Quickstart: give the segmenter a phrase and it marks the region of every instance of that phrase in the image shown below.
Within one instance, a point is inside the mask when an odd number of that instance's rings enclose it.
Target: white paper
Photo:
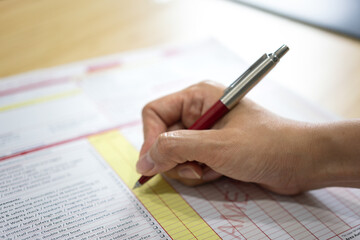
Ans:
[[[241,59],[213,40],[177,47],[169,46],[110,56],[5,78],[0,81],[0,239],[93,239],[171,239],[164,230],[89,143],[87,137],[99,132],[111,129],[119,130],[138,150],[142,143],[141,109],[149,101],[204,80],[214,80],[227,85],[237,78],[248,66]],[[313,191],[294,197],[279,196],[252,184],[245,184],[225,178],[203,186],[190,188],[170,180],[171,184],[196,212],[202,217],[218,236],[224,239],[360,239],[360,190],[347,188],[329,188]],[[249,97],[277,114],[297,120],[314,122],[333,121],[337,118],[308,103],[270,79],[271,74],[249,93]],[[277,68],[281,71],[281,62]]]

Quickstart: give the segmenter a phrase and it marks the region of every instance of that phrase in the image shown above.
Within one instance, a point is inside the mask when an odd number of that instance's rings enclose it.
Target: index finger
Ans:
[[[176,123],[181,120],[181,116],[183,101],[183,92],[181,91],[161,98],[156,100],[149,103],[143,108],[142,112],[142,116],[144,137],[144,143],[142,147],[140,153],[140,157],[147,152],[158,136],[162,133],[167,131],[168,127]]]
[[[171,94],[149,103],[143,108],[142,115],[143,121],[144,143],[140,152],[140,156],[146,153],[159,135],[169,130],[169,127],[176,124],[188,128],[222,95],[223,87],[214,82],[206,81],[191,86],[181,91]]]

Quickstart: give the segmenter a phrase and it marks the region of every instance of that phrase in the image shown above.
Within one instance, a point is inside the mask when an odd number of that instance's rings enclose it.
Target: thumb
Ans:
[[[211,168],[215,169],[222,164],[224,157],[222,156],[223,146],[227,144],[224,140],[221,133],[223,130],[180,130],[176,131],[173,131],[160,134],[146,154],[141,157],[137,163],[137,171],[144,175],[150,176],[158,173],[165,172],[175,167],[180,164],[190,161],[196,161],[205,164]]]

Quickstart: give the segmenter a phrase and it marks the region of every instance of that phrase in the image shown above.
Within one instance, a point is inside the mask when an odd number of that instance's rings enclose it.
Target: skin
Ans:
[[[149,103],[143,109],[144,142],[140,152],[140,157],[137,163],[137,171],[141,174],[148,176],[162,173],[183,183],[192,186],[202,184],[226,176],[240,181],[256,183],[267,189],[280,194],[290,195],[313,189],[331,186],[360,187],[360,120],[344,121],[322,124],[313,124],[289,120],[276,115],[247,99],[242,100],[226,115],[209,130],[186,130],[208,109],[223,95],[224,86],[211,82],[202,82],[181,91],[164,97]]]

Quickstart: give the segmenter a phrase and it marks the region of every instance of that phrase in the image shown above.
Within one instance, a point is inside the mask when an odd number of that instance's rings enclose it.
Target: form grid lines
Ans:
[[[360,202],[360,197],[352,192],[352,191],[348,189],[343,189],[355,198],[359,200]]]
[[[167,182],[169,186],[173,191],[177,193],[182,200],[187,203],[190,208],[202,219],[199,213],[197,213],[199,212],[195,210],[187,200],[183,198],[183,197],[169,182],[164,178],[163,178],[165,182]],[[221,238],[215,230],[205,221],[204,221],[209,228],[211,228],[218,237]]]
[[[221,216],[225,219],[226,219],[226,220],[233,228],[235,230],[245,239],[246,239],[240,231],[225,217],[217,207],[213,204],[211,200],[207,198],[207,196],[200,191],[199,188],[195,187],[195,188],[200,195],[205,199],[207,199],[214,209],[216,209]]]
[[[301,204],[301,202],[295,197],[294,196],[294,200],[300,204],[313,216],[323,225],[328,229],[334,234],[336,235],[336,233],[324,222],[315,214],[311,211],[310,210],[306,205],[307,204]],[[320,235],[319,237],[321,237]]]
[[[71,138],[65,139],[60,141],[29,149],[15,153],[5,156],[0,157],[0,161],[1,161],[24,155],[42,150],[57,146],[87,138],[92,136],[97,135],[115,130],[122,129],[128,127],[139,125],[142,122],[139,120],[135,120],[130,122],[129,122],[115,126],[104,129],[91,133],[89,133]]]
[[[254,225],[255,226],[269,239],[271,238],[260,228],[258,226],[254,221],[237,206],[236,206],[234,202],[230,202],[234,205],[233,206],[239,209],[239,211],[241,211],[244,215],[245,216],[251,221]],[[224,194],[220,188],[213,183],[213,185],[220,193]]]
[[[161,226],[161,225],[158,221],[149,210],[143,203],[144,208],[149,212],[149,213],[156,222]],[[170,234],[166,231],[167,230],[163,228],[163,229],[171,239],[173,239]],[[139,202],[143,202],[137,197],[139,196],[134,195]],[[131,191],[129,187],[125,184],[129,191]],[[124,180],[122,179],[121,179],[122,181]],[[119,177],[121,178],[120,175]]]
[[[328,240],[332,239],[333,238],[341,236],[339,235],[342,234],[351,229],[353,229],[351,228],[348,229],[343,231],[337,234],[337,235],[327,239]],[[353,227],[354,228],[355,228],[359,226],[360,226],[360,224],[356,225]]]
[[[270,218],[285,232],[293,239],[295,238],[287,231],[282,227],[280,223],[279,223],[265,211],[265,209],[260,206],[256,201],[257,200],[253,199],[252,200],[266,215]],[[231,183],[235,186],[241,191],[245,194],[244,190],[239,186],[240,185],[233,182],[235,181],[231,181]],[[280,229],[277,231],[276,232],[280,231]]]
[[[312,235],[317,239],[318,239],[311,231],[292,214],[283,206],[278,202],[278,200],[273,197],[272,194],[269,193],[265,190],[257,186],[256,187],[260,188],[263,192],[273,200],[285,211],[291,216],[293,217],[295,221],[296,221],[301,225]]]
[[[331,195],[339,202],[353,213],[357,215],[357,217],[360,217],[359,214],[346,203],[336,195],[337,194],[332,193],[332,191],[328,189],[326,189],[329,194]]]
[[[136,194],[134,194],[135,198],[140,202],[143,204],[143,206],[152,217],[159,225],[160,227],[161,225],[158,221],[149,210],[145,205],[145,204],[142,203],[144,202],[140,200]],[[96,151],[101,155],[103,154],[93,145],[93,146],[95,150]],[[170,235],[166,230],[167,229],[163,229],[171,239],[173,239]],[[126,188],[131,192],[131,190],[127,184],[125,184]],[[119,175],[118,175],[121,180],[125,183],[124,179]],[[124,161],[128,164],[130,163],[128,161]],[[107,132],[106,130],[104,133]],[[114,171],[116,170],[114,169],[113,169]]]
[[[163,203],[173,214],[181,223],[193,236],[196,239],[198,239],[194,234],[186,225],[178,216],[169,206],[159,194],[157,194],[157,193],[150,185],[148,186],[153,192],[153,193],[157,195],[157,196]]]
[[[8,88],[10,89],[0,91],[0,97],[2,97],[19,93],[26,91],[40,88],[50,86],[56,84],[61,84],[72,81],[70,76],[65,76],[67,77],[62,77],[58,78],[43,80],[44,81],[35,82],[20,86],[12,88]]]
[[[155,177],[152,181],[148,183],[146,187],[141,188],[134,192],[137,198],[165,231],[178,239],[192,238],[199,239],[209,239],[220,238],[216,232],[201,217],[192,207],[161,175]],[[134,183],[138,177],[137,174],[128,174],[135,171],[135,160],[138,154],[135,148],[117,131],[113,131],[107,133],[101,134],[90,139],[90,142],[94,145],[96,149],[104,159],[113,169],[128,187]],[[173,226],[172,221],[167,221],[171,219],[176,221],[177,225]],[[150,194],[145,191],[152,191]],[[118,159],[122,159],[121,163]]]
[[[321,202],[316,198],[315,199],[311,199],[318,204],[320,204],[324,207],[333,215],[348,227],[351,228],[343,219],[334,212],[325,204]]]
[[[274,198],[266,197],[257,187],[251,188],[250,185],[241,185],[243,194],[247,195],[251,193],[252,198],[249,207],[244,210],[248,216],[239,212],[238,215],[241,215],[239,222],[231,218],[225,219],[230,216],[226,213],[236,208],[226,208],[225,204],[233,205],[240,210],[242,210],[242,202],[231,199],[222,199],[221,203],[213,200],[215,196],[219,199],[218,194],[219,189],[215,189],[211,184],[209,188],[204,188],[200,187],[192,192],[198,192],[199,199],[192,199],[181,191],[174,189],[177,193],[182,192],[180,196],[190,207],[184,215],[180,205],[173,202],[181,199],[169,198],[167,194],[170,190],[159,190],[155,194],[156,186],[148,192],[150,196],[141,199],[135,194],[132,198],[135,202],[138,198],[138,204],[143,203],[143,210],[148,209],[148,217],[153,216],[154,222],[158,222],[158,228],[166,221],[166,225],[171,225],[171,229],[181,230],[184,234],[187,231],[183,228],[175,225],[178,220],[171,215],[171,218],[163,218],[163,215],[170,216],[170,211],[164,210],[165,214],[160,209],[170,208],[179,215],[175,216],[182,219],[183,224],[188,224],[185,227],[192,229],[198,239],[206,239],[205,233],[213,229],[217,236],[225,234],[217,228],[222,224],[234,228],[234,235],[240,239],[250,233],[249,237],[257,239],[263,237],[261,232],[257,230],[259,227],[271,237],[276,236],[280,238],[284,236],[279,234],[281,230],[282,235],[286,229],[295,236],[309,238],[313,237],[305,231],[306,227],[319,237],[328,238],[331,234],[330,232],[323,234],[326,228],[320,229],[323,225],[337,235],[329,238],[332,239],[343,237],[352,230],[359,227],[359,222],[356,218],[360,216],[359,207],[357,203],[360,199],[360,192],[345,188],[317,190],[314,194],[315,198],[301,198],[293,197],[285,198],[275,195],[266,195]],[[43,79],[43,74],[39,75],[35,74],[25,82],[31,82],[23,87],[18,80],[14,82],[18,85],[13,85],[12,89],[0,90],[0,96],[6,96],[19,93],[23,91],[31,91],[35,89],[65,84],[69,86],[75,83],[79,88],[84,87],[79,83],[84,83],[87,75],[94,74],[96,80],[102,79],[101,71],[107,72],[111,67],[122,67],[123,62],[118,61],[120,57],[116,56],[116,61],[101,61],[97,60],[88,64],[74,65],[80,67],[73,73],[65,78],[55,74],[53,79]],[[110,131],[117,127],[100,130],[114,125],[106,125],[106,127],[101,127],[99,132],[91,133],[98,130],[98,127],[89,129],[81,133],[69,135],[62,135],[54,140],[47,139],[41,143],[23,146],[23,145],[13,147],[2,156],[0,156],[0,161],[25,155],[25,160],[31,159],[32,155],[27,158],[26,154],[42,150],[48,148],[51,152],[55,146],[81,140],[103,132]],[[149,61],[148,53],[146,56],[129,63],[131,68],[140,65],[147,65]],[[191,217],[195,217],[195,213],[203,217],[204,221],[208,227],[202,226],[206,231],[201,229],[201,225],[200,221],[191,221]],[[244,224],[238,224],[246,218],[251,217],[258,225],[256,229],[249,220]],[[160,56],[175,56],[179,52],[171,50]],[[65,68],[58,68],[50,71],[50,77],[53,73],[62,73]],[[134,172],[131,173],[119,179],[128,183],[131,176]],[[147,205],[152,200],[156,201],[158,205],[153,205],[149,208],[145,206],[144,201]],[[265,196],[267,201],[258,200],[257,195]],[[151,53],[151,59],[156,55],[158,61],[159,50],[155,53]],[[163,85],[162,81],[158,86],[166,86],[171,85],[169,81]],[[227,190],[220,187],[222,187],[219,183],[218,186],[227,196]],[[159,202],[166,199],[168,207]],[[206,48],[207,52],[212,53],[214,49],[210,48]],[[194,214],[188,214],[190,208],[194,209]],[[190,234],[180,236],[184,238],[191,238]],[[161,223],[155,217],[161,216]],[[151,213],[149,210],[157,212],[156,215]],[[130,193],[129,184],[125,184]],[[175,184],[169,184],[170,187],[174,188]],[[275,226],[274,231],[268,229]],[[288,205],[286,199],[292,202]],[[108,205],[104,205],[105,208],[110,209]],[[194,48],[192,47],[189,52],[193,52]],[[86,95],[91,102],[90,95]],[[107,113],[99,111],[105,116]],[[265,215],[258,215],[264,211]],[[299,224],[304,223],[304,228]],[[152,85],[155,89],[158,85]],[[188,56],[194,57],[197,54]],[[115,122],[115,119],[108,122]],[[307,220],[308,215],[311,221]],[[280,225],[279,229],[275,224]],[[166,232],[165,227],[162,231]],[[226,224],[226,221],[232,225]],[[94,100],[92,103],[97,104]],[[198,201],[201,197],[203,195],[202,199]],[[299,207],[303,205],[303,209]],[[217,197],[212,192],[218,195]],[[311,213],[312,217],[307,212]],[[215,228],[219,234],[214,230]],[[292,213],[292,217],[289,213]]]

